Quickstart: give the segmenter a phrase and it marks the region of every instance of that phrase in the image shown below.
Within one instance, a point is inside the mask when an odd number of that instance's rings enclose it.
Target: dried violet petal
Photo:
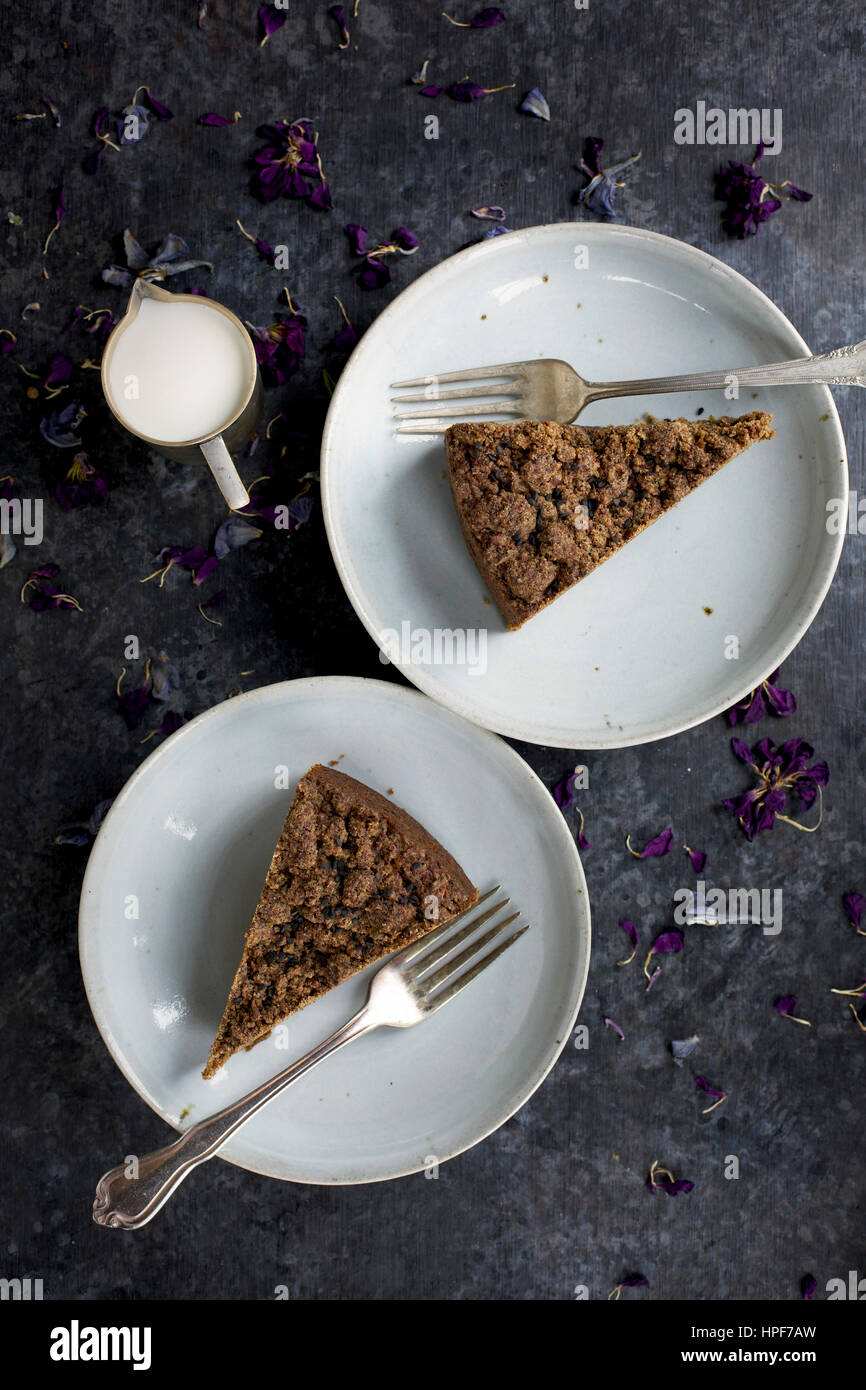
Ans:
[[[608,1301],[619,1301],[622,1290],[626,1288],[645,1287],[649,1287],[649,1282],[645,1277],[638,1273],[628,1275],[617,1284],[608,1296]]]
[[[802,1300],[807,1301],[813,1300],[818,1287],[817,1281],[811,1274],[803,1275],[801,1282],[801,1292]]]
[[[627,919],[623,919],[619,921],[619,926],[626,934],[633,948],[631,954],[625,959],[616,963],[620,966],[624,966],[630,963],[634,958],[639,942],[639,932],[634,922]]]
[[[513,88],[516,84],[512,83],[493,88],[487,88],[467,79],[462,79],[449,85],[447,89],[448,94],[453,100],[463,103],[471,103],[488,95]]]
[[[670,1044],[671,1051],[676,1065],[682,1067],[686,1058],[693,1052],[699,1043],[699,1039],[698,1035],[693,1035],[687,1039],[677,1040],[672,1040]]]
[[[588,181],[578,194],[579,201],[583,202],[591,212],[601,216],[616,219],[615,198],[616,188],[620,186],[616,181],[616,175],[635,163],[641,158],[642,152],[638,150],[636,154],[605,169],[601,167],[599,156],[605,142],[597,137],[588,137],[585,142],[583,156],[580,162],[580,169]]]
[[[261,530],[255,527],[239,516],[232,516],[222,523],[217,532],[214,543],[214,554],[217,560],[221,560],[234,550],[243,547],[263,534]]]
[[[638,859],[642,859],[665,856],[670,850],[673,839],[673,830],[669,828],[661,832],[647,843],[643,850],[639,852],[633,849],[630,843],[630,836],[626,836],[626,846],[631,854]]]
[[[273,33],[277,32],[285,23],[287,18],[286,10],[277,8],[274,4],[267,3],[260,6],[258,10],[258,18],[264,35],[259,46],[264,46]]]
[[[644,964],[644,974],[652,985],[648,968],[650,960],[657,954],[678,953],[684,949],[684,938],[681,932],[676,929],[672,929],[659,934],[652,943]]]
[[[343,6],[335,4],[329,7],[328,12],[329,16],[333,19],[339,31],[339,41],[337,47],[342,50],[349,46],[351,36],[347,27],[345,13]]]
[[[350,352],[358,341],[358,334],[351,322],[342,303],[338,297],[334,296],[339,307],[343,321],[342,327],[327,343],[327,348],[335,352],[344,353]]]
[[[694,1183],[688,1180],[675,1179],[669,1170],[661,1168],[657,1160],[652,1165],[647,1180],[647,1189],[653,1194],[657,1189],[661,1189],[671,1196],[689,1192],[693,1189]]]
[[[697,1088],[707,1094],[716,1098],[715,1103],[703,1110],[701,1114],[708,1114],[727,1099],[727,1093],[713,1088],[709,1084],[702,1075],[695,1075],[694,1079]]]
[[[789,717],[796,712],[797,706],[795,698],[791,692],[782,689],[776,685],[780,668],[777,668],[767,679],[740,702],[726,711],[726,717],[730,727],[740,723],[749,724],[761,721],[767,712],[767,703],[778,717]]]
[[[505,22],[505,15],[500,9],[488,7],[481,10],[467,21],[462,22],[443,12],[443,17],[450,23],[456,27],[485,28],[493,27]]]
[[[470,215],[481,220],[490,220],[498,222],[504,222],[506,215],[505,210],[501,207],[495,205],[493,206],[484,206],[470,210]]]
[[[74,823],[61,827],[52,842],[56,845],[66,845],[80,847],[86,847],[94,840],[113,802],[113,798],[107,798],[98,802],[87,821]]]
[[[229,118],[215,113],[207,113],[203,114],[198,117],[198,123],[202,125],[216,127],[226,127],[236,125],[241,118],[241,113],[235,110],[233,117]]]
[[[40,433],[47,442],[58,448],[79,447],[82,441],[76,432],[87,413],[78,402],[70,402],[63,410],[46,414],[39,423]]]
[[[50,562],[31,571],[20,592],[20,602],[29,602],[30,607],[37,612],[59,609],[72,609],[82,611],[79,601],[70,595],[60,591],[59,585],[54,582],[61,572],[55,563]]]
[[[520,104],[520,111],[550,122],[550,109],[547,100],[536,86],[526,93]]]
[[[866,931],[861,927],[861,921],[866,904],[866,897],[856,892],[843,893],[842,902],[851,924],[859,935],[866,935]]]
[[[604,1026],[610,1028],[617,1033],[620,1040],[624,1040],[625,1036],[624,1032],[616,1022],[609,1018],[605,1017],[603,1020]]]
[[[45,255],[52,238],[67,215],[68,209],[64,188],[60,185],[54,193],[54,213],[55,221],[44,242],[42,254]]]
[[[699,875],[705,868],[707,861],[707,856],[705,852],[692,850],[687,846],[683,846],[684,851],[688,854],[693,868]]]
[[[812,1026],[810,1022],[798,1017],[795,1012],[798,1004],[797,997],[792,995],[786,995],[780,997],[775,1003],[774,1007],[780,1015],[807,1026]]]

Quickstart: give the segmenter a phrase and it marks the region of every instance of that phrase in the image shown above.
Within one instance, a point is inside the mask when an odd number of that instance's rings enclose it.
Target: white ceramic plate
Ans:
[[[600,401],[581,417],[581,423],[627,423],[648,410],[662,417],[773,411],[776,438],[753,447],[515,634],[506,632],[464,545],[446,481],[442,436],[398,436],[393,427],[389,383],[458,368],[545,356],[566,358],[589,380],[619,379],[739,366],[806,355],[810,350],[780,310],[742,276],[697,248],[639,229],[581,222],[532,228],[492,239],[453,256],[420,278],[383,312],[355,349],[334,394],[322,443],[322,493],[331,551],[354,609],[381,648],[385,631],[408,634],[397,664],[420,689],[485,728],[537,743],[580,749],[630,745],[674,734],[727,708],[765,678],[804,635],[830,586],[844,538],[826,532],[827,500],[848,495],[844,439],[830,393],[823,387],[776,388],[728,402],[717,392]],[[463,654],[446,639],[437,659],[432,643],[437,630],[488,630],[486,672],[446,658]]]
[[[135,773],[113,805],[90,854],[80,905],[80,955],[88,998],[102,1036],[125,1076],[153,1109],[180,1130],[224,1106],[310,1050],[363,1004],[372,967],[288,1020],[288,1052],[268,1040],[231,1060],[211,1082],[200,1077],[239,958],[244,937],[296,782],[311,763],[340,759],[340,769],[390,794],[451,850],[480,889],[502,882],[534,927],[473,985],[433,1017],[411,1030],[379,1030],[326,1060],[256,1116],[228,1143],[221,1156],[249,1169],[279,1178],[318,1183],[368,1182],[408,1174],[451,1157],[489,1135],[523,1104],[547,1074],[571,1034],[588,972],[590,930],[585,881],[572,837],[550,794],[513,749],[413,691],[387,683],[332,676],[281,683],[227,701],[173,734]],[[274,788],[278,767],[288,767],[289,789]]]

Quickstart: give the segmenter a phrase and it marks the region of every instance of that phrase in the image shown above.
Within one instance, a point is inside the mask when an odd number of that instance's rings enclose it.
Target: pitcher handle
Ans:
[[[238,511],[250,504],[250,498],[245,486],[236,469],[222,436],[218,435],[213,439],[205,441],[200,447],[227,504],[231,510]]]

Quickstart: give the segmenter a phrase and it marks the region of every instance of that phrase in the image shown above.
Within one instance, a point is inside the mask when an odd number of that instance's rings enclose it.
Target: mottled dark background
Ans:
[[[777,302],[816,350],[863,337],[862,22],[855,4],[802,0],[723,6],[595,0],[581,13],[567,0],[506,4],[507,24],[481,33],[448,26],[437,3],[363,0],[345,52],[324,4],[292,6],[287,25],[261,49],[254,5],[215,0],[199,30],[195,2],[62,3],[6,7],[2,72],[2,325],[19,332],[18,352],[2,359],[3,466],[21,495],[46,498],[46,538],[0,571],[3,713],[3,1253],[0,1274],[42,1277],[48,1298],[269,1298],[280,1283],[296,1298],[568,1300],[579,1283],[601,1299],[628,1270],[642,1270],[651,1286],[626,1296],[653,1299],[796,1299],[805,1272],[825,1280],[866,1266],[863,1232],[862,1093],[866,1039],[831,986],[851,986],[865,975],[866,944],[845,921],[840,893],[866,889],[862,696],[866,540],[851,536],[822,613],[782,672],[800,705],[794,720],[766,722],[761,733],[808,736],[832,769],[822,830],[808,837],[782,825],[749,847],[718,802],[743,784],[722,719],[650,747],[587,755],[592,789],[582,797],[593,847],[585,857],[596,934],[583,1018],[592,1033],[589,1051],[567,1050],[541,1091],[494,1137],[444,1167],[439,1177],[340,1190],[282,1185],[215,1161],[188,1183],[154,1224],[135,1236],[101,1231],[89,1222],[94,1180],[134,1142],[140,1151],[163,1143],[167,1133],[115,1069],[90,1017],[79,973],[75,917],[87,850],[53,846],[57,829],[117,792],[154,745],[123,726],[113,695],[127,633],[137,633],[144,655],[165,648],[183,673],[177,707],[189,716],[253,685],[314,674],[384,675],[375,649],[345,599],[328,551],[320,510],[294,537],[271,533],[228,560],[205,592],[227,585],[221,628],[203,622],[188,575],[172,573],[162,590],[138,582],[165,543],[207,544],[224,514],[216,490],[201,473],[168,463],[121,431],[100,401],[97,373],[84,371],[71,389],[88,407],[83,444],[112,485],[106,508],[62,512],[52,493],[71,456],[44,444],[20,364],[41,374],[61,347],[77,362],[99,351],[79,329],[60,337],[74,305],[122,307],[126,295],[100,282],[127,226],[149,250],[171,229],[215,267],[170,282],[177,289],[197,282],[255,324],[271,321],[284,283],[309,317],[307,364],[286,387],[269,392],[268,412],[287,411],[302,435],[283,466],[284,484],[315,465],[327,340],[338,328],[337,293],[360,331],[405,284],[481,233],[467,210],[485,202],[505,205],[511,227],[585,217],[573,202],[582,139],[602,135],[612,156],[644,153],[619,200],[622,220],[685,239],[741,270]],[[624,954],[616,920],[631,915],[649,935],[669,919],[672,890],[687,879],[681,854],[643,865],[623,855],[623,829],[650,834],[669,822],[710,855],[714,882],[785,888],[785,929],[774,939],[746,929],[702,937],[665,970],[664,984],[647,997],[615,962]],[[782,107],[785,147],[772,169],[816,194],[810,205],[789,204],[751,241],[728,240],[711,189],[720,151],[673,144],[673,112],[702,98],[722,106]],[[248,164],[262,120],[314,116],[335,203],[330,215],[296,203],[262,206],[250,195]],[[82,171],[93,113],[103,102],[118,111],[142,82],[176,113],[136,147],[107,153],[95,178]],[[383,236],[402,223],[422,239],[387,290],[365,293],[353,282],[343,224],[352,220]],[[51,559],[84,611],[35,613],[17,599],[29,568]],[[424,100],[407,79],[428,56],[433,79],[517,85],[472,106]],[[665,1041],[698,1032],[696,1067],[730,1095],[706,1118],[689,1068],[674,1068]],[[838,390],[855,488],[863,487],[864,398]],[[688,1197],[648,1196],[642,1180],[655,1157],[696,1183]],[[238,216],[251,231],[292,248],[287,276],[261,263],[234,225]],[[519,751],[551,786],[580,754],[521,746]],[[554,112],[550,125],[517,113],[517,99],[538,84]],[[55,186],[64,183],[70,212],[42,261]],[[11,120],[45,95],[57,102],[64,122]],[[795,992],[811,1030],[777,1017],[772,1000]],[[233,129],[199,128],[199,113],[240,110]],[[773,517],[743,517],[758,546]],[[423,116],[437,110],[440,140],[423,139]],[[740,1180],[723,1178],[727,1154],[740,1156]],[[605,1014],[622,1024],[625,1042],[600,1027]],[[21,307],[36,299],[40,315],[19,325]]]

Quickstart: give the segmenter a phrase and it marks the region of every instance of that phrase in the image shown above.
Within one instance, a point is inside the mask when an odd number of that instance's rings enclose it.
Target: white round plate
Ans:
[[[372,966],[288,1020],[288,1050],[269,1039],[230,1060],[211,1082],[200,1077],[241,952],[242,945],[296,781],[312,763],[339,759],[338,767],[390,796],[417,817],[456,857],[481,891],[500,882],[534,927],[453,1002],[412,1030],[379,1029],[326,1060],[248,1122],[220,1154],[240,1166],[275,1177],[313,1183],[360,1183],[405,1175],[454,1156],[489,1135],[522,1105],[546,1076],[568,1039],[585,989],[591,928],[585,881],[573,840],[549,792],[512,748],[418,694],[395,684],[330,676],[280,683],[229,700],[178,730],[144,762],[117,798],[93,846],[80,899],[80,956],[88,998],[102,1036],[123,1073],[147,1103],[180,1130],[228,1104],[309,1051],[362,1006]]]
[[[530,742],[579,749],[626,746],[677,733],[729,707],[775,669],[808,629],[833,578],[844,536],[827,532],[827,501],[848,496],[844,437],[827,387],[776,388],[728,401],[718,392],[600,401],[581,416],[581,424],[628,423],[648,410],[660,417],[737,414],[763,408],[775,414],[775,439],[751,448],[516,633],[506,631],[463,542],[447,483],[442,436],[398,436],[391,414],[389,383],[453,369],[543,357],[565,358],[590,380],[624,379],[740,366],[807,355],[809,349],[782,312],[744,277],[695,247],[640,229],[581,222],[537,227],[496,237],[447,259],[410,286],[381,314],[352,354],[331,402],[322,448],[322,494],[330,547],[355,612],[381,648],[401,636],[395,659],[407,677],[429,695],[477,724]],[[434,645],[437,633],[466,632],[468,661],[449,635]],[[487,634],[486,664],[478,659],[482,631]]]

